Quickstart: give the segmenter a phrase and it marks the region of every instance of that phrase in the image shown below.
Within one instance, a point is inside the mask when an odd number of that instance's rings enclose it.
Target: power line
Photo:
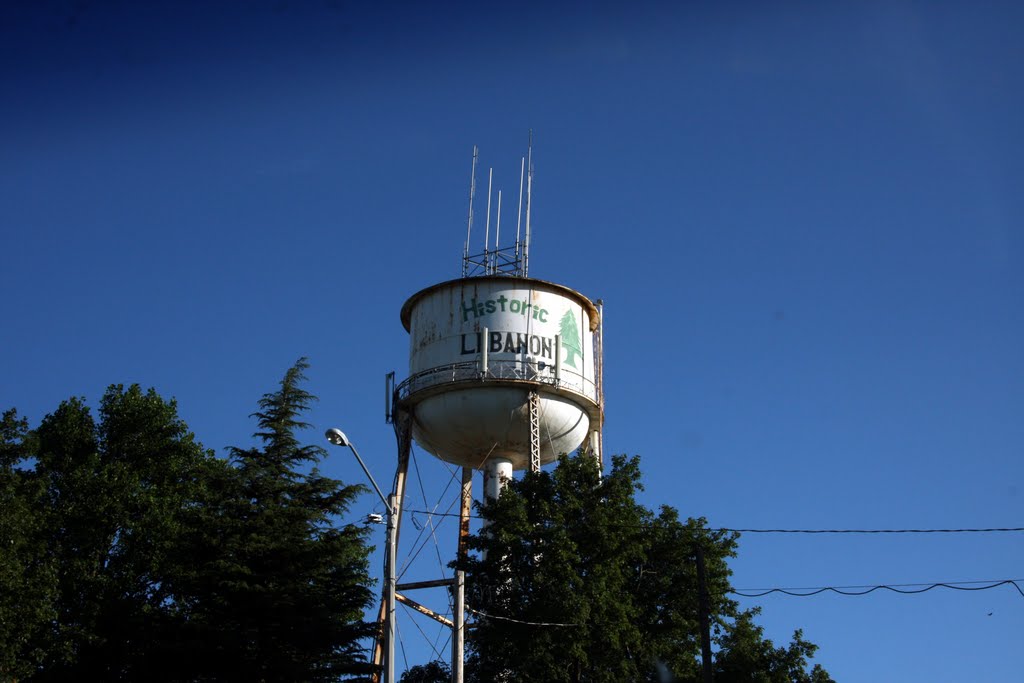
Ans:
[[[440,638],[438,637],[433,643],[415,619],[410,620],[433,651],[435,656],[439,659],[444,659],[445,655],[436,647],[436,643]],[[407,604],[405,606],[408,610],[412,611]],[[406,660],[406,666],[408,669],[408,663]],[[403,645],[403,653],[404,651],[404,643]]]
[[[921,594],[937,588],[964,591],[980,591],[992,589],[1011,584],[1023,598],[1024,592],[1020,584],[1024,582],[1024,578],[1003,580],[918,583],[886,584],[855,586],[831,586],[807,588],[732,589],[724,592],[744,597],[761,597],[774,593],[795,597],[809,597],[828,592],[832,592],[847,596],[863,596],[879,590],[885,590],[908,595]],[[480,617],[523,625],[539,627],[580,627],[584,625],[579,623],[535,622],[481,612],[467,606],[466,611]]]
[[[776,593],[794,597],[808,597],[830,592],[847,596],[863,596],[879,590],[886,590],[902,594],[920,594],[938,588],[963,591],[975,591],[988,590],[1011,584],[1023,598],[1024,590],[1020,585],[1021,579],[1006,580],[924,583],[867,585],[863,586],[831,586],[807,588],[732,589],[725,592],[735,595],[754,598]]]
[[[936,534],[1020,532],[1024,531],[1024,527],[1007,527],[1005,528],[963,528],[941,529],[735,529],[729,528],[709,529],[713,531],[718,531],[744,533],[769,533],[792,534]]]
[[[918,528],[900,529],[825,529],[737,528],[721,527],[713,528],[709,527],[701,530],[712,532],[741,533],[783,534],[949,534],[972,533],[1005,533],[1024,532],[1024,527],[951,528],[922,529]],[[655,523],[646,524],[607,524],[602,526],[621,528],[655,528],[659,525]],[[459,513],[445,513],[411,509],[407,512],[443,517],[458,517]],[[478,515],[468,515],[472,519],[484,519]]]
[[[513,618],[489,614],[465,606],[466,611],[470,612],[478,616],[486,618],[524,625],[543,627],[579,627],[584,624],[574,623],[535,622],[516,619]]]

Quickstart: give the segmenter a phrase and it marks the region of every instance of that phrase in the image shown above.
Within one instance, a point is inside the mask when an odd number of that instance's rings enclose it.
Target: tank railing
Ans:
[[[517,380],[545,384],[581,395],[593,401],[597,400],[596,386],[593,380],[586,378],[581,374],[562,367],[556,379],[554,363],[516,360],[498,360],[490,359],[485,373],[482,369],[479,361],[465,361],[435,367],[415,373],[404,380],[396,387],[395,394],[398,400],[402,400],[415,393],[425,389],[445,384],[482,382],[489,379],[506,380]]]

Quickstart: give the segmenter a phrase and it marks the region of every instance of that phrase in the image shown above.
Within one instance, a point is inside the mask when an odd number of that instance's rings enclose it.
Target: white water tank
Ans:
[[[515,469],[527,469],[530,463],[530,391],[539,393],[539,438],[542,465],[578,448],[601,421],[599,389],[595,373],[601,362],[595,357],[594,332],[599,327],[599,311],[587,297],[565,286],[529,278],[492,275],[448,281],[427,288],[408,298],[401,311],[402,323],[410,334],[410,375],[398,388],[399,399],[412,415],[412,435],[419,445],[442,460],[461,466],[481,468],[491,459],[507,459]]]

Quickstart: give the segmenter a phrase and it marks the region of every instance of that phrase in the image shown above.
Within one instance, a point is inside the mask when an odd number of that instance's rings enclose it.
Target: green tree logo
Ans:
[[[567,352],[563,363],[579,370],[575,362],[575,357],[582,354],[582,347],[579,330],[571,307],[560,320],[560,329],[561,345]]]

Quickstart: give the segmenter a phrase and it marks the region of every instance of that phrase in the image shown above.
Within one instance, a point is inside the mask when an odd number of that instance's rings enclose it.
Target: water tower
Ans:
[[[515,469],[539,471],[542,466],[579,448],[600,459],[603,418],[601,305],[567,286],[528,277],[533,169],[531,144],[527,156],[522,159],[514,241],[501,247],[502,192],[493,193],[493,169],[488,175],[487,209],[482,252],[472,249],[478,151],[474,147],[466,235],[460,278],[432,285],[412,295],[401,308],[401,322],[410,336],[409,377],[395,386],[393,373],[388,384],[388,417],[398,437],[398,467],[394,483],[399,521],[412,440],[439,459],[463,468],[458,553],[464,553],[463,539],[468,535],[473,471],[483,470],[485,496],[496,496]],[[453,618],[449,620],[401,594],[395,598],[453,627],[452,654],[453,681],[461,681],[465,622],[463,592],[464,578],[459,571],[453,579],[398,585],[398,591],[449,584],[453,592]],[[379,643],[373,660],[379,664],[382,655]],[[492,200],[496,207],[492,245]]]

